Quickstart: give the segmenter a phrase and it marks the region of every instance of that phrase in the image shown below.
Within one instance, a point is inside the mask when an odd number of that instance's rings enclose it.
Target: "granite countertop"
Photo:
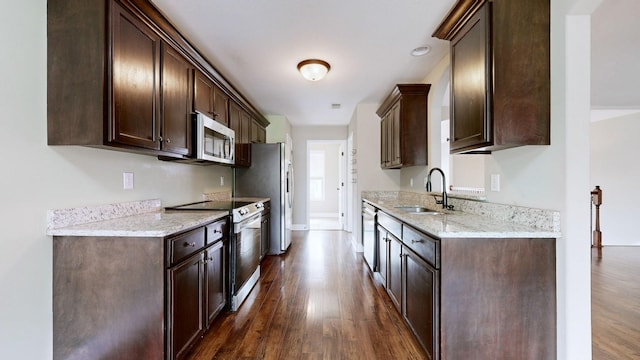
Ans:
[[[228,215],[228,212],[222,211],[177,211],[168,212],[160,211],[153,213],[147,213],[75,225],[52,229],[48,229],[47,235],[56,236],[109,236],[132,237],[164,237],[179,232],[200,226]]]
[[[362,197],[369,202],[386,213],[426,233],[439,238],[558,238],[561,234],[555,231],[547,230],[506,221],[497,220],[490,217],[459,211],[446,211],[433,205],[428,207],[442,213],[437,215],[410,213],[397,209],[396,206],[412,206],[423,207],[422,204],[403,201],[396,199],[381,199],[374,197]]]
[[[160,199],[145,200],[120,203],[51,210],[47,213],[47,235],[52,236],[109,236],[132,237],[163,237],[194,228],[229,215],[227,211],[163,211]]]

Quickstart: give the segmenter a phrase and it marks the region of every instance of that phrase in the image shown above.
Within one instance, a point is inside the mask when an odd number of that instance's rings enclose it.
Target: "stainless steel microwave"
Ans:
[[[201,112],[194,113],[195,135],[195,142],[196,148],[195,157],[201,161],[211,161],[226,164],[235,164],[235,158],[234,150],[235,146],[235,132],[231,129],[216,121]]]

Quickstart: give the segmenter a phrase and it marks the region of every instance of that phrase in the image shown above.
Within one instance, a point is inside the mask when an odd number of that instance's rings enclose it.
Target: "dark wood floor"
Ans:
[[[592,250],[592,320],[593,360],[626,359],[640,359],[640,247],[603,247],[600,257],[597,249]]]
[[[295,231],[292,245],[285,256],[271,256],[263,261],[261,279],[237,313],[221,315],[201,343],[192,350],[189,359],[410,359],[422,359],[426,356],[393,306],[383,289],[374,283],[360,257],[355,253],[344,231]]]

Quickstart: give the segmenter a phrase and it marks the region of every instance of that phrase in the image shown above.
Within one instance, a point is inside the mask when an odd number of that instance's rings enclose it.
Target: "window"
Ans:
[[[310,168],[309,171],[310,177],[309,181],[310,201],[324,201],[325,197],[325,151],[321,150],[311,150],[309,154],[309,164]]]

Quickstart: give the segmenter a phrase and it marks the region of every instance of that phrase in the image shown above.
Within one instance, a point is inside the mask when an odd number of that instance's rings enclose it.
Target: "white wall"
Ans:
[[[286,134],[291,135],[291,124],[285,116],[279,115],[267,115],[266,117],[270,124],[267,128],[266,139],[267,143],[286,142]]]
[[[201,193],[231,189],[219,186],[219,176],[225,176],[225,185],[231,182],[230,169],[225,167],[206,167],[162,162],[150,156],[70,146],[47,147],[46,130],[46,14],[47,2],[43,0],[3,2],[3,10],[0,14],[0,40],[4,48],[4,56],[0,56],[0,140],[3,156],[3,170],[0,179],[2,206],[0,221],[3,234],[0,243],[0,357],[8,359],[52,359],[52,238],[45,236],[47,210],[51,209],[159,198],[167,205],[201,199]],[[122,191],[122,175],[123,171],[134,172],[135,189]]]
[[[292,126],[293,150],[293,157],[296,191],[293,207],[293,225],[299,228],[300,226],[308,227],[307,201],[308,197],[307,190],[307,161],[306,157],[307,145],[308,140],[346,140],[348,135],[347,126]]]
[[[636,113],[625,116],[591,123],[591,140],[590,147],[591,167],[590,186],[592,190],[598,184],[603,190],[603,204],[600,208],[601,217],[600,221],[603,245],[640,245],[640,240],[636,235],[635,221],[639,212],[640,194],[637,187],[640,182],[640,162],[637,158],[637,136],[640,132],[640,113]]]
[[[357,244],[361,244],[361,192],[378,190],[385,191],[392,191],[399,190],[400,186],[400,170],[395,169],[389,170],[383,170],[380,166],[380,119],[376,113],[380,104],[358,104],[355,110],[349,125],[349,132],[353,132],[354,139],[353,143],[356,150],[357,184],[354,184],[353,193],[354,227],[353,225],[354,239]]]

